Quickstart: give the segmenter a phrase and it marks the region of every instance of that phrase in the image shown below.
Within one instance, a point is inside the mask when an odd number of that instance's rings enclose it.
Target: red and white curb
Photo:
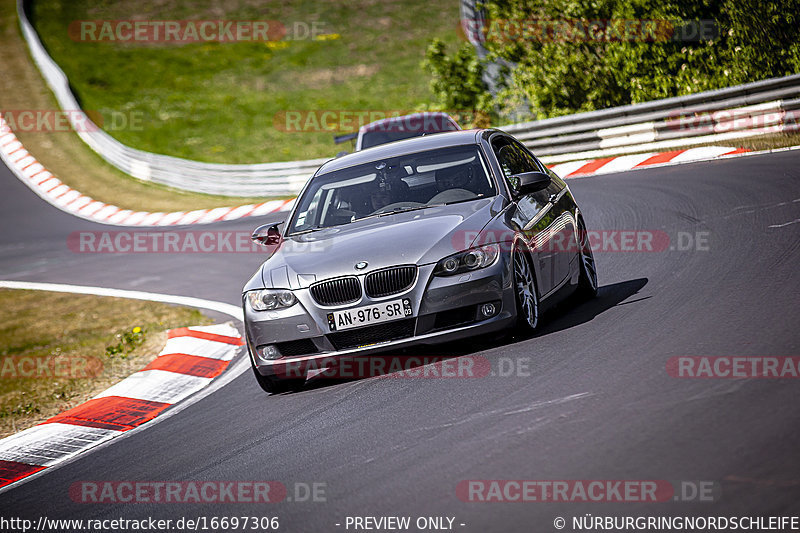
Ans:
[[[162,226],[202,224],[269,214],[290,209],[294,199],[265,201],[261,203],[238,206],[175,212],[151,212],[127,210],[95,200],[64,184],[29,153],[11,130],[5,120],[0,115],[0,157],[19,179],[50,204],[62,210],[85,219],[105,224],[124,226]]]
[[[66,185],[45,168],[25,149],[0,115],[0,157],[18,178],[41,197],[54,206],[79,217],[100,223],[121,226],[135,226],[142,227],[204,224],[290,210],[295,199],[275,200],[240,206],[165,213],[124,210],[116,206],[97,201]],[[573,161],[546,165],[564,179],[577,178],[684,163],[704,161],[741,155],[753,155],[775,151],[753,152],[740,148],[713,146],[706,146],[663,152],[655,152]]]
[[[565,179],[621,172],[643,168],[709,160],[746,153],[747,149],[715,146],[705,146],[665,152],[636,154],[596,159],[573,161],[549,165],[549,168]]]
[[[53,466],[154,419],[165,410],[207,386],[226,369],[243,342],[238,331],[231,323],[208,326],[173,329],[168,332],[168,340],[160,355],[142,370],[131,375],[83,404],[61,413],[41,424],[0,440],[0,488]]]

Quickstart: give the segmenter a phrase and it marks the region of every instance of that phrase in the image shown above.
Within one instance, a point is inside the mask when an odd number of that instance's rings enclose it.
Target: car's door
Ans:
[[[553,260],[553,287],[559,286],[570,275],[570,260],[577,254],[578,248],[575,240],[576,236],[572,211],[573,205],[567,191],[565,182],[528,151],[541,169],[551,177],[550,185],[543,192],[547,197],[550,204],[548,218],[554,222],[549,228],[552,232],[551,241],[551,250],[554,255]]]
[[[533,251],[534,267],[537,275],[538,291],[543,295],[554,289],[554,280],[556,255],[552,250],[549,229],[553,224],[554,218],[551,212],[552,204],[549,203],[550,193],[544,190],[515,197],[515,210],[512,214],[512,220],[521,230],[526,241]],[[491,138],[491,146],[504,178],[512,190],[516,188],[513,176],[521,173],[541,170],[535,158],[523,147],[509,136],[499,133]]]

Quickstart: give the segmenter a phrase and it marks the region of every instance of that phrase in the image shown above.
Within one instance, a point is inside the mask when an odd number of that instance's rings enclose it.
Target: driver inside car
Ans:
[[[369,199],[373,212],[381,209],[393,203],[403,202],[409,200],[409,186],[401,179],[406,175],[406,171],[402,168],[389,167],[384,171],[384,175],[376,179],[370,192]]]
[[[438,191],[442,192],[454,189],[462,189],[472,192],[473,172],[473,166],[469,164],[446,167],[437,171],[435,175],[436,183]]]
[[[374,212],[394,202],[392,192],[386,187],[377,186],[370,192],[370,205]]]

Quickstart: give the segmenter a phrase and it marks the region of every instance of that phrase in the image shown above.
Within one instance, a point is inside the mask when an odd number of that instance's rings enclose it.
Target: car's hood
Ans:
[[[503,198],[496,197],[376,217],[287,238],[262,267],[262,279],[266,287],[300,288],[326,278],[359,273],[401,264],[421,264],[433,263],[449,255],[467,248],[480,230],[502,210]],[[367,262],[367,266],[361,270],[354,267],[358,262]]]

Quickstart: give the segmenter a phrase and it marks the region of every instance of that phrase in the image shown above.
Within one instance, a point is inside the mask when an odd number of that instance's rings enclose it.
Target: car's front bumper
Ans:
[[[447,277],[432,276],[433,265],[419,266],[416,283],[406,292],[374,300],[365,296],[358,302],[334,308],[320,306],[311,297],[307,288],[295,291],[299,303],[290,308],[277,311],[253,311],[248,304],[244,304],[246,338],[252,361],[260,374],[266,376],[304,376],[306,371],[325,367],[341,357],[371,354],[423,344],[434,344],[499,331],[512,325],[516,319],[516,309],[509,254],[502,254],[497,262],[489,267],[466,274]],[[406,297],[412,302],[412,317],[338,332],[329,331],[327,314],[335,310],[352,308]],[[282,356],[277,359],[260,358],[257,348],[265,345],[275,345]],[[481,307],[489,302],[495,306],[495,313],[488,317],[481,313]]]

